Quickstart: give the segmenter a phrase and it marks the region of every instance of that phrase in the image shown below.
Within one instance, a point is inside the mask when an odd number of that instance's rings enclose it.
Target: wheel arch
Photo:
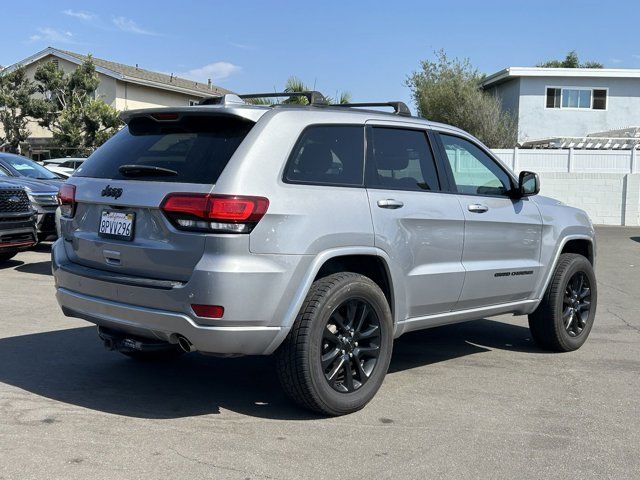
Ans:
[[[544,281],[540,285],[536,292],[535,297],[538,301],[531,306],[527,314],[533,312],[539,304],[552,278],[557,266],[561,253],[576,253],[585,255],[595,269],[595,264],[596,246],[595,239],[592,235],[586,234],[571,234],[563,237],[558,243],[551,263],[544,277]]]
[[[404,293],[402,286],[392,269],[392,263],[387,253],[377,247],[341,247],[323,251],[315,257],[298,288],[283,319],[281,332],[274,340],[265,354],[274,352],[286,337],[314,281],[318,278],[336,272],[332,271],[340,266],[348,266],[359,270],[354,272],[369,276],[364,272],[376,272],[377,278],[372,278],[381,288],[388,300],[392,314],[395,329],[397,329],[398,321],[405,316],[405,308],[402,300]],[[368,260],[369,264],[363,263]],[[383,283],[384,287],[379,282]]]

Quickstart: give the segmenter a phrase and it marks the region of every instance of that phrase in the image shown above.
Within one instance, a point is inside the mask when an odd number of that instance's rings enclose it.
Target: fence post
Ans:
[[[517,173],[518,157],[519,150],[517,146],[515,148],[514,146],[513,156],[512,167],[513,171]]]
[[[631,174],[635,173],[636,169],[637,159],[637,153],[635,145],[633,145],[631,151],[630,168],[630,172]]]
[[[567,169],[568,173],[571,173],[572,172],[574,157],[574,148],[572,147],[570,148],[569,149],[568,156]]]

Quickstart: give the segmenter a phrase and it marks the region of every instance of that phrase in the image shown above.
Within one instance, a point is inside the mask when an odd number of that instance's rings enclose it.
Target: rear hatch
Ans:
[[[235,151],[255,123],[239,116],[190,114],[182,112],[147,114],[130,118],[128,125],[96,151],[76,172],[69,183],[75,186],[73,209],[63,221],[63,233],[66,252],[72,262],[90,267],[129,275],[168,280],[187,281],[204,252],[206,235],[197,232],[180,230],[174,226],[160,208],[164,199],[171,193],[201,194],[210,192]],[[62,187],[66,195],[74,187]]]

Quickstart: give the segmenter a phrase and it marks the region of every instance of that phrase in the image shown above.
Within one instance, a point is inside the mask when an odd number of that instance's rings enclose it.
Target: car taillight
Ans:
[[[63,184],[60,188],[58,194],[58,200],[60,207],[61,215],[66,218],[70,218],[74,217],[76,204],[75,199],[75,195],[76,189],[75,185],[67,184]]]
[[[217,233],[250,233],[267,211],[269,204],[268,199],[263,197],[181,193],[173,193],[166,196],[160,207],[165,214],[176,228],[184,230],[212,232]]]

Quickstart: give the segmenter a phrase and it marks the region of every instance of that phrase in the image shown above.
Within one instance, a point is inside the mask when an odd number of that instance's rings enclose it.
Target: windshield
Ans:
[[[50,180],[59,178],[58,176],[44,167],[27,158],[16,156],[7,156],[2,158],[14,169],[19,172],[20,175],[36,179]]]
[[[212,117],[192,116],[173,122],[157,122],[148,118],[138,118],[131,120],[129,124],[97,150],[77,169],[73,176],[114,179],[130,179],[167,182],[198,183],[214,184],[235,151],[254,124],[241,119],[229,117]]]

